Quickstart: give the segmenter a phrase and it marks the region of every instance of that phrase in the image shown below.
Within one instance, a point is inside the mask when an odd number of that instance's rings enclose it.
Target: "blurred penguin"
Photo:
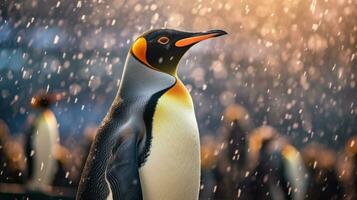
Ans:
[[[22,184],[24,180],[24,176],[23,176],[25,169],[24,155],[22,142],[20,137],[12,137],[8,128],[4,121],[0,120],[0,183],[15,183]]]
[[[245,199],[244,195],[239,194],[238,188],[239,184],[243,182],[245,172],[247,167],[248,159],[248,146],[247,135],[250,124],[248,113],[242,106],[236,104],[232,104],[225,109],[224,114],[224,129],[219,131],[223,137],[220,139],[219,150],[216,167],[213,170],[216,182],[216,186],[214,188],[214,199]]]
[[[354,137],[350,138],[346,145],[346,151],[351,161],[352,166],[351,170],[352,184],[353,182],[352,188],[354,188],[350,190],[352,190],[352,199],[357,199],[357,136],[352,136]]]
[[[212,199],[213,199],[214,189],[214,188],[216,184],[214,175],[212,171],[215,167],[217,162],[217,143],[216,139],[213,135],[207,134],[206,134],[201,137],[201,144],[200,148],[201,152],[201,184],[200,188],[199,199],[205,200]]]
[[[305,165],[307,166],[309,174],[309,181],[307,192],[305,199],[308,200],[336,200],[343,199],[344,194],[343,190],[343,186],[339,179],[337,175],[336,166],[336,155],[334,151],[330,150],[319,144],[315,143],[311,143],[302,150],[302,154],[304,159]]]
[[[0,182],[3,183],[7,182],[7,178],[9,173],[8,164],[9,161],[8,154],[6,147],[7,144],[9,140],[9,130],[5,122],[1,120],[0,121]]]
[[[253,130],[249,138],[249,149],[250,151],[249,155],[251,164],[255,165],[255,169],[250,174],[250,180],[245,192],[248,192],[250,199],[254,199],[293,200],[302,200],[306,191],[306,180],[304,177],[306,173],[303,161],[298,151],[282,136],[273,128],[269,126],[263,126]]]
[[[345,147],[344,151],[339,153],[338,156],[336,164],[337,169],[339,181],[342,183],[344,192],[344,196],[343,198],[347,200],[352,200],[357,199],[357,186],[356,182],[357,178],[356,179],[357,173],[357,136],[354,136],[349,139],[345,145]]]
[[[28,175],[27,188],[30,190],[46,190],[53,182],[59,164],[55,158],[56,145],[59,144],[59,132],[56,118],[50,107],[53,103],[61,98],[61,95],[57,94],[39,94],[31,99],[31,105],[40,112],[38,114],[35,118],[31,129],[26,137],[26,144],[25,149],[28,167]]]
[[[54,155],[55,159],[57,162],[57,170],[54,177],[52,184],[53,186],[62,187],[72,187],[74,179],[73,174],[73,170],[71,169],[74,165],[70,150],[65,147],[65,146],[58,144],[56,144],[55,147]]]

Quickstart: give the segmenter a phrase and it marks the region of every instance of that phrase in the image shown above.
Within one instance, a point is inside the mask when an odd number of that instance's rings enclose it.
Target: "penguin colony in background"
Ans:
[[[107,115],[101,125],[92,146],[83,171],[76,199],[94,200],[107,199],[134,200],[138,199],[153,200],[198,200],[200,181],[200,149],[198,128],[191,96],[177,75],[177,66],[181,58],[190,47],[203,40],[223,35],[227,32],[220,30],[214,30],[202,33],[192,33],[166,29],[160,29],[146,32],[136,40],[128,54],[119,91]]]
[[[254,129],[250,130],[253,126],[248,113],[242,106],[235,104],[230,104],[224,112],[224,119],[225,129],[223,134],[218,134],[222,137],[219,142],[211,144],[207,143],[207,136],[202,145],[205,164],[205,168],[211,170],[215,180],[215,185],[206,185],[200,195],[205,199],[211,199],[228,200],[232,199],[247,200],[303,200],[307,191],[307,172],[302,158],[300,154],[285,136],[281,135],[277,130],[270,126],[264,125]],[[209,174],[205,173],[203,179],[207,183],[210,178]],[[210,163],[206,162],[211,159]]]

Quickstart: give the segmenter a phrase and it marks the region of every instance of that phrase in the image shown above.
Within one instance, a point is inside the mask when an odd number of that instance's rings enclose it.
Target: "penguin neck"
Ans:
[[[53,114],[51,110],[48,108],[43,108],[45,109],[41,109],[39,115],[45,118],[52,118]]]
[[[193,104],[192,99],[189,92],[181,80],[177,77],[176,78],[176,82],[174,86],[164,95],[167,96],[174,101],[179,102],[185,106],[191,108],[193,107]]]
[[[176,77],[170,75],[156,70],[148,67],[144,64],[137,60],[130,52],[127,57],[123,72],[121,81],[118,93],[116,98],[124,100],[132,100],[138,98],[148,98],[152,96],[152,95],[156,93],[174,86],[176,81]]]
[[[52,127],[56,127],[57,125],[57,121],[55,116],[53,112],[49,109],[46,109],[42,111],[39,116],[37,120],[37,124],[44,123],[52,125]]]

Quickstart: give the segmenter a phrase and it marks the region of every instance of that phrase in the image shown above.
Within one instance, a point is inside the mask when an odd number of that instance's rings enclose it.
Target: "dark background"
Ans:
[[[25,120],[33,111],[30,107],[31,96],[39,90],[47,90],[51,92],[66,92],[66,97],[53,108],[60,126],[61,143],[70,148],[80,139],[86,126],[97,126],[105,115],[117,91],[124,61],[130,45],[137,35],[149,29],[167,27],[192,31],[201,31],[220,28],[229,32],[227,36],[200,44],[190,50],[180,63],[179,75],[190,90],[194,100],[201,135],[210,134],[219,135],[222,115],[225,108],[234,103],[240,104],[247,110],[252,127],[268,124],[274,126],[284,135],[288,135],[292,143],[299,147],[311,141],[318,141],[337,149],[343,146],[347,138],[355,134],[357,129],[356,120],[357,21],[355,1],[277,1],[266,0],[236,1],[229,0],[208,2],[204,1],[136,1],[132,0],[48,1],[41,0],[15,1],[2,0],[0,6],[0,118],[8,124],[13,135],[20,136],[24,133]]]

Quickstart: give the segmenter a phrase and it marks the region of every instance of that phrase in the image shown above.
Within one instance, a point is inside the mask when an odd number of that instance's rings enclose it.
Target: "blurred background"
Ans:
[[[201,136],[202,148],[202,172],[201,199],[356,199],[356,161],[357,109],[357,0],[208,0],[157,1],[149,0],[1,0],[0,6],[0,199],[10,199],[28,197],[33,199],[62,198],[73,199],[81,171],[97,127],[107,112],[117,92],[125,59],[133,40],[141,33],[150,29],[164,27],[190,31],[203,31],[211,29],[224,29],[229,35],[194,46],[180,62],[179,75],[192,95]],[[28,187],[35,183],[28,180],[35,169],[31,168],[32,157],[40,156],[33,150],[42,146],[33,147],[34,138],[43,118],[53,124],[46,131],[56,137],[48,145],[56,168],[46,186]]]

